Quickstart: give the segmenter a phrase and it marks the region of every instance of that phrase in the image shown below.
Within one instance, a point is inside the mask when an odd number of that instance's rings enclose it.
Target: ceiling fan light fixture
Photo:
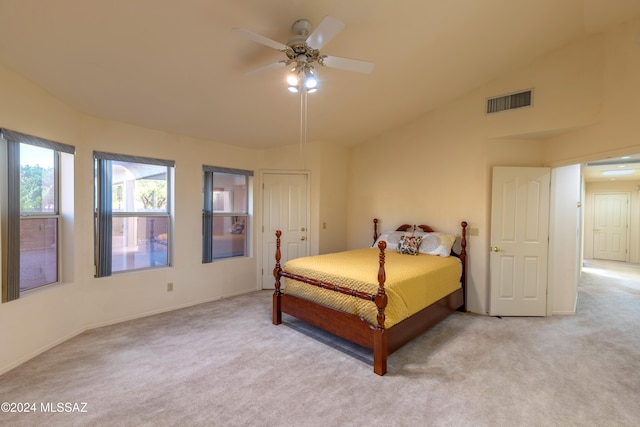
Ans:
[[[304,82],[305,88],[309,90],[312,89],[317,89],[317,83],[318,83],[315,77],[307,77]]]
[[[304,89],[309,93],[317,91],[319,83],[313,67],[304,62],[298,62],[295,66],[291,68],[290,72],[287,76],[286,79],[288,86],[288,90],[293,93],[297,93]]]
[[[304,73],[304,77],[303,81],[306,89],[313,89],[317,87],[318,81],[314,71],[313,68],[309,67],[305,67],[303,73]]]
[[[284,53],[286,58],[275,63],[272,65],[291,67],[286,77],[288,91],[299,94],[300,102],[300,150],[301,156],[307,137],[307,94],[318,91],[320,83],[314,69],[313,64],[363,73],[371,73],[373,69],[373,63],[357,60],[320,54],[320,50],[344,28],[344,23],[337,19],[326,15],[313,32],[310,21],[306,19],[297,20],[292,27],[295,37],[285,44],[270,39],[266,37],[241,28],[232,28],[233,32],[254,41]],[[263,68],[275,68],[268,66]]]
[[[297,86],[299,83],[299,78],[297,74],[292,73],[287,76],[286,80],[289,86]]]

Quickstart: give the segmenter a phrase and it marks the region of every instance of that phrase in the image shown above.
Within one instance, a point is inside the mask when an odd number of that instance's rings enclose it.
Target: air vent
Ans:
[[[532,102],[532,90],[529,90],[521,92],[515,93],[488,99],[487,104],[486,113],[491,114],[503,111],[515,109],[524,107],[531,106]]]

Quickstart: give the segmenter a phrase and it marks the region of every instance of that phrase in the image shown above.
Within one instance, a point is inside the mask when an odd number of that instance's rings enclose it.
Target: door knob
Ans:
[[[300,239],[302,241],[306,240],[306,237],[305,236],[301,236]]]
[[[495,246],[490,249],[494,252],[499,252],[500,250],[500,248],[496,246]]]

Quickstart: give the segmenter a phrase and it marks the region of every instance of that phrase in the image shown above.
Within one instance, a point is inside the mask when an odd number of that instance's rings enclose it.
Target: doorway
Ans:
[[[611,289],[611,283],[614,282],[624,290],[629,290],[637,293],[640,289],[640,264],[634,263],[594,259],[589,260],[584,260],[582,271],[599,276],[603,279],[602,284],[603,288]]]
[[[492,214],[490,264],[490,314],[494,316],[545,316],[547,308],[547,268],[549,245],[550,188],[551,173],[549,168],[539,167],[497,167],[493,167],[492,187]]]
[[[593,208],[594,212],[593,219],[593,258],[596,259],[616,261],[627,261],[628,251],[628,231],[629,205],[630,193],[595,193],[593,196]]]
[[[273,271],[275,264],[276,239],[275,234],[276,230],[281,230],[281,261],[283,265],[287,260],[308,255],[308,246],[309,203],[308,174],[304,172],[265,172],[262,176],[263,187],[262,198],[263,202],[262,213],[262,270],[261,289],[274,289],[274,282]]]
[[[608,156],[603,160],[589,162],[582,165],[582,173],[584,180],[584,189],[583,200],[584,206],[583,257],[586,260],[598,259],[634,263],[640,263],[640,155],[631,155],[621,156]]]
[[[492,215],[490,259],[490,311],[491,315],[538,316],[574,313],[580,266],[581,231],[580,208],[580,165],[553,168],[549,179],[549,168],[494,167],[492,197]],[[495,173],[500,170],[516,173],[518,180],[508,179],[496,189],[495,184],[501,182],[501,178]],[[523,221],[515,220],[500,224],[493,223],[501,216],[519,218]],[[544,252],[532,251],[535,247]],[[519,245],[525,252],[519,253]],[[516,244],[515,248],[510,241]]]

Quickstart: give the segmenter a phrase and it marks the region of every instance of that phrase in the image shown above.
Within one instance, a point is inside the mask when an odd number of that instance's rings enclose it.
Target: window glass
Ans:
[[[58,252],[57,248],[58,232],[58,218],[31,218],[21,218],[20,223],[20,291],[24,291],[45,285],[58,282]]]
[[[233,212],[242,213],[247,213],[247,176],[225,173],[214,172],[213,177],[213,182],[214,186],[213,193],[213,209],[214,213],[229,213]]]
[[[75,147],[70,145],[22,133],[4,128],[0,128],[0,202],[0,236],[0,270],[2,274],[2,302],[10,302],[21,298],[23,292],[60,282],[64,279],[62,258],[61,239],[69,239],[73,234],[73,220],[63,230],[61,215],[68,213],[73,214],[73,206],[65,203],[73,197],[63,198],[60,189],[63,185],[73,191],[73,162],[72,157],[75,153]],[[65,165],[65,173],[61,174],[61,164]]]
[[[53,150],[20,143],[20,210],[22,214],[31,212],[40,213],[46,212],[52,213],[56,212],[56,191],[54,165],[54,160],[56,152]]]
[[[247,176],[238,174],[214,172],[213,177],[213,230],[212,249],[213,259],[218,259],[243,256],[247,255],[246,233],[247,225]]]
[[[97,153],[96,161],[96,261],[98,277],[108,276],[115,272],[129,271],[170,265],[171,228],[169,195],[171,182],[170,177],[172,166],[167,166],[166,162],[152,159],[147,159],[104,153]],[[125,161],[129,157],[133,161]],[[139,159],[143,162],[134,161]]]
[[[117,161],[112,161],[112,204],[113,212],[167,212],[167,167],[163,166]]]
[[[168,265],[168,217],[152,217],[118,216],[113,218],[112,235],[112,271],[114,272]]]
[[[235,173],[226,171],[218,171],[213,167],[204,167],[204,175],[203,240],[203,262],[209,262],[213,260],[234,257],[248,256],[249,196],[249,176],[253,173],[246,171],[239,171]]]
[[[21,143],[20,150],[20,291],[24,291],[45,285],[58,282],[58,230],[57,191],[56,151]]]
[[[217,215],[213,217],[213,239],[212,243],[213,255],[213,259],[217,259],[242,256],[246,255],[246,216],[221,216]]]
[[[168,245],[169,235],[168,230],[169,220],[168,216],[147,215],[168,212],[167,197],[167,187],[168,167],[159,165],[120,161],[112,161],[112,207],[114,216],[112,221],[112,272],[142,269],[169,265],[168,254]]]

